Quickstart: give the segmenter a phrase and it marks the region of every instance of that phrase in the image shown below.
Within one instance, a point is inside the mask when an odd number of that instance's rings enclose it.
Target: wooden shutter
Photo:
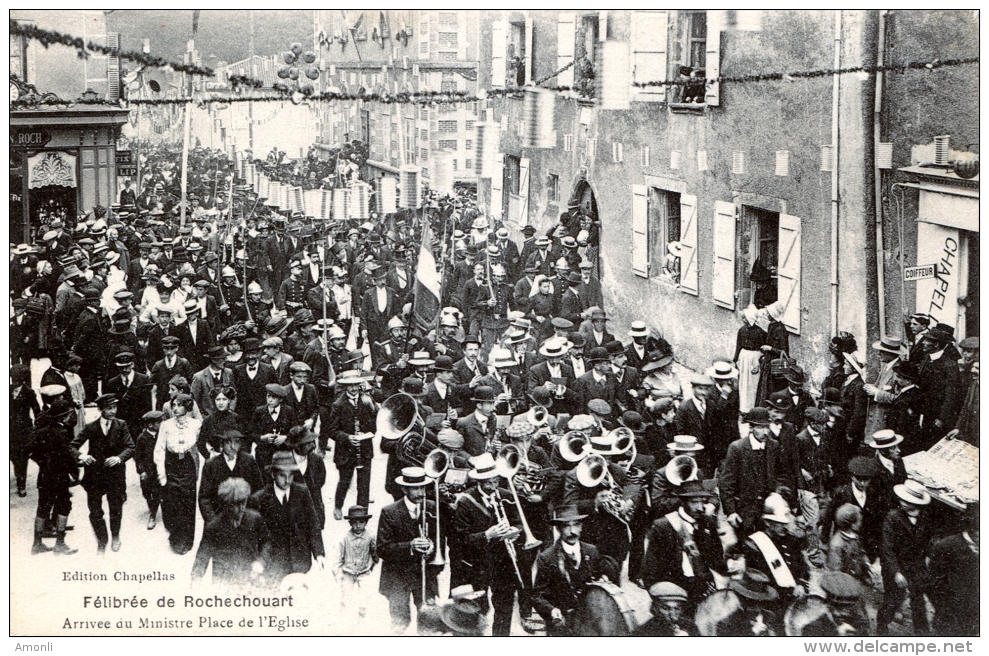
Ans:
[[[557,70],[573,62],[575,51],[575,33],[576,15],[572,13],[565,13],[558,16],[558,43]],[[574,75],[573,66],[557,76],[559,86],[573,87]]]
[[[500,219],[503,215],[503,198],[504,154],[496,154],[493,159],[496,163],[491,179],[491,200],[489,214],[495,218]]]
[[[632,185],[632,252],[631,256],[633,273],[641,277],[649,278],[648,212],[648,188],[644,185]]]
[[[119,100],[121,95],[120,82],[120,58],[118,49],[118,54],[109,54],[107,58],[107,100],[115,102]],[[107,33],[107,46],[110,48],[120,48],[120,43],[119,34],[115,33]]]
[[[734,204],[717,200],[715,207],[713,237],[714,265],[712,285],[712,293],[715,303],[729,309],[735,309],[735,248],[736,226],[736,209]]]
[[[784,305],[782,322],[792,333],[800,334],[801,313],[800,306],[801,246],[801,219],[794,216],[781,214],[779,218],[778,298]]]
[[[525,79],[526,85],[535,79],[535,60],[533,51],[534,41],[534,25],[532,17],[526,14],[525,19],[525,60],[524,64],[525,70]]]
[[[492,28],[491,83],[492,87],[505,87],[506,81],[507,41],[508,25],[506,21],[502,20],[497,20],[492,23]]]
[[[717,79],[720,75],[720,62],[721,36],[725,21],[725,10],[707,10],[706,54],[705,58],[706,68],[705,75],[707,80]],[[706,84],[705,103],[710,106],[718,106],[720,102],[720,86],[718,82],[710,83]]]
[[[530,158],[520,158],[519,198],[520,198],[518,214],[517,219],[518,225],[522,226],[527,224],[529,199],[530,175]]]
[[[681,237],[680,241],[681,247],[681,277],[680,286],[683,291],[697,296],[699,287],[698,280],[697,243],[697,199],[696,195],[681,194]]]
[[[668,29],[668,10],[659,11],[633,11],[631,17],[631,81],[640,83],[665,80],[667,75]],[[666,101],[666,87],[638,87],[632,86],[631,99],[635,101]]]

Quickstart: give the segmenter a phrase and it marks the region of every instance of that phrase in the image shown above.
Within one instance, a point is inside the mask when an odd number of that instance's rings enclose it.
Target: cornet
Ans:
[[[503,476],[507,479],[513,499],[519,514],[526,540],[522,547],[525,551],[540,546],[543,542],[536,538],[531,531],[523,511],[516,488],[512,478],[517,474],[522,465],[521,460],[521,451],[514,445],[506,445],[498,452],[497,462]]]

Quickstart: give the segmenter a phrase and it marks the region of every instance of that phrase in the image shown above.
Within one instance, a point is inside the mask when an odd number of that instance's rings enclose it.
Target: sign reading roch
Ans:
[[[10,147],[20,149],[35,149],[42,148],[50,142],[52,135],[46,131],[35,129],[20,129],[12,127],[9,134]]]

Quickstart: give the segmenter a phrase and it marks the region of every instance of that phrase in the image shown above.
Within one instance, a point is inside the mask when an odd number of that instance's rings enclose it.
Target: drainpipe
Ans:
[[[831,297],[830,301],[831,335],[836,335],[838,330],[838,247],[839,207],[839,132],[839,99],[840,77],[837,73],[833,75],[832,96],[832,128],[831,132],[833,152],[831,189]],[[842,31],[842,11],[838,9],[835,13],[834,57],[833,68],[838,71],[841,63]]]
[[[884,258],[884,233],[882,191],[882,171],[878,165],[878,155],[879,145],[882,139],[881,130],[882,97],[883,89],[883,73],[881,68],[884,64],[884,57],[886,41],[886,22],[889,10],[881,10],[879,14],[879,33],[877,47],[877,60],[876,65],[881,69],[876,71],[876,81],[873,123],[874,162],[876,255],[878,306],[880,336],[887,334],[885,302]]]

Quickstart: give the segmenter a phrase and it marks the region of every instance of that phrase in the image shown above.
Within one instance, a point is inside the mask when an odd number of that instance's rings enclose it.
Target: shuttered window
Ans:
[[[698,280],[697,235],[697,199],[696,195],[681,194],[681,237],[680,241],[681,249],[681,276],[680,285],[682,290],[697,296],[699,288]]]
[[[631,260],[633,273],[638,276],[648,278],[649,274],[648,212],[648,204],[647,187],[643,185],[632,185],[632,245]]]
[[[110,54],[107,58],[107,100],[116,102],[121,97],[120,80],[120,59],[119,54]],[[110,48],[119,48],[120,44],[120,35],[116,33],[107,33],[107,46]]]
[[[565,13],[558,16],[558,31],[557,70],[573,62],[575,47],[575,33],[576,15],[571,13]],[[573,87],[574,73],[572,66],[557,76],[559,86]]]
[[[507,39],[508,25],[506,21],[499,20],[492,23],[491,34],[491,43],[492,47],[491,62],[491,83],[492,87],[505,87],[506,81],[507,43]]]
[[[519,210],[516,219],[519,225],[526,225],[528,216],[530,169],[530,159],[526,158],[520,158],[519,165],[519,202],[518,206]]]
[[[778,298],[784,305],[782,322],[792,333],[799,334],[801,321],[800,302],[801,254],[801,218],[780,213],[779,220]]]
[[[457,120],[441,120],[437,122],[437,127],[440,132],[457,132]]]
[[[721,37],[725,22],[725,10],[707,10],[707,28],[705,62],[705,75],[707,80],[716,80],[720,75],[720,51]],[[708,82],[706,86],[705,101],[708,106],[718,106],[720,102],[720,82]]]
[[[713,238],[714,266],[712,284],[712,294],[715,304],[730,309],[735,309],[735,265],[736,235],[736,209],[734,204],[717,200],[715,206]]]
[[[496,164],[491,180],[491,205],[488,212],[495,218],[501,219],[503,215],[503,155],[499,154],[494,157]]]
[[[632,36],[631,41],[631,77],[633,84],[666,80],[667,74],[668,29],[668,11],[633,11],[631,17]],[[666,87],[633,87],[631,91],[633,101],[666,101]]]
[[[457,150],[457,140],[439,140],[438,145],[439,149],[443,150],[444,149]]]

